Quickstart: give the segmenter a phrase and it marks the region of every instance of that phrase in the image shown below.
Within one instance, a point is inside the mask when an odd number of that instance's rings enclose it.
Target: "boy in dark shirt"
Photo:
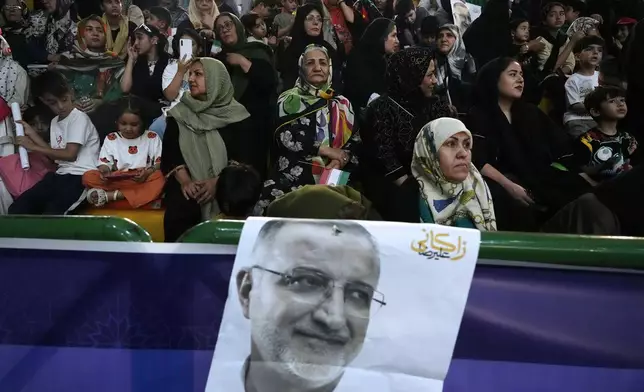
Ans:
[[[581,136],[575,152],[575,158],[582,172],[582,176],[590,183],[594,185],[615,177],[621,173],[631,169],[630,160],[637,147],[637,141],[628,133],[617,129],[618,121],[624,118],[627,112],[627,106],[625,100],[625,91],[619,87],[613,86],[599,86],[592,92],[588,94],[584,102],[585,107],[598,125]]]

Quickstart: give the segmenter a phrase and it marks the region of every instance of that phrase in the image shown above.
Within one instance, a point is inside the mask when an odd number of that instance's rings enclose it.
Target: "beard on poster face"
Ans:
[[[353,339],[346,323],[340,330],[330,331],[315,325],[309,310],[300,320],[291,325],[278,327],[271,320],[260,320],[254,319],[252,327],[258,353],[271,369],[286,379],[298,381],[308,388],[317,388],[332,383],[341,376],[345,368],[357,355],[361,348],[364,337]]]
[[[342,376],[345,369],[357,356],[362,348],[368,328],[370,307],[373,294],[364,288],[377,288],[380,271],[378,252],[369,234],[356,230],[359,235],[353,235],[351,226],[343,228],[344,232],[335,226],[320,229],[317,225],[300,223],[284,226],[271,240],[269,250],[260,246],[257,254],[265,263],[254,270],[248,278],[252,283],[249,287],[241,285],[240,296],[248,295],[246,316],[251,322],[251,339],[252,343],[250,373],[256,365],[299,391],[304,391],[337,384]],[[312,234],[317,238],[311,242]]]

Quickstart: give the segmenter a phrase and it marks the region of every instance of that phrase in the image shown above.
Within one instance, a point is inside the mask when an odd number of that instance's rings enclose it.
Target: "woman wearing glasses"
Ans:
[[[310,3],[298,8],[296,14],[291,33],[291,41],[285,49],[282,47],[278,52],[278,69],[283,82],[283,88],[288,89],[293,87],[299,75],[299,70],[298,61],[304,50],[307,46],[313,44],[324,47],[327,51],[332,59],[336,70],[332,84],[336,87],[341,79],[340,71],[344,62],[343,49],[338,47],[335,39],[325,39],[324,32],[327,26],[330,27],[330,21],[324,19],[324,12],[323,5],[316,3]]]
[[[234,98],[247,109],[251,116],[253,134],[241,134],[235,135],[238,145],[243,146],[239,151],[245,151],[245,156],[235,159],[251,165],[259,172],[262,179],[266,177],[266,166],[271,134],[274,129],[274,104],[276,100],[277,75],[273,63],[273,52],[268,46],[260,42],[248,42],[244,27],[239,19],[231,13],[221,13],[215,21],[216,38],[222,43],[222,51],[215,57],[225,64],[230,75],[234,89]]]
[[[36,62],[37,58],[33,54],[39,51],[38,42],[33,39],[36,27],[31,16],[26,4],[21,0],[5,0],[2,9],[2,14],[4,17],[4,23],[1,27],[3,36],[11,48],[13,59],[20,64],[20,66],[26,70],[29,64]]]

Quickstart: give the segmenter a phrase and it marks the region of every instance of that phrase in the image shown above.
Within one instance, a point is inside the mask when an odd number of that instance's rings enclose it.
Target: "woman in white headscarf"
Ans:
[[[439,64],[437,71],[438,86],[445,85],[447,77],[458,80],[467,80],[476,73],[476,66],[472,57],[468,54],[459,29],[456,25],[450,24],[446,24],[439,29],[437,39],[437,48],[440,54],[439,59]]]
[[[447,89],[449,92],[452,103],[456,108],[465,111],[469,106],[468,100],[469,96],[469,82],[473,81],[476,71],[475,61],[467,51],[459,28],[455,25],[451,24],[446,24],[439,29],[436,42],[438,51],[436,72],[438,93]]]
[[[471,161],[472,135],[461,121],[453,118],[439,118],[425,125],[417,135],[411,167],[412,173],[419,184],[420,196],[419,200],[421,220],[426,223],[434,223],[442,225],[477,229],[483,231],[496,231],[496,219],[491,194],[483,178]]]

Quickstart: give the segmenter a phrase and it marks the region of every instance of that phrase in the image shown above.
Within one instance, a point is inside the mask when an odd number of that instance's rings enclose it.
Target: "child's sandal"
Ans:
[[[93,188],[88,191],[87,196],[86,198],[88,203],[95,206],[96,207],[101,207],[105,205],[108,201],[108,196],[106,191],[102,189],[98,188]],[[95,203],[92,202],[92,198],[95,193],[97,197],[97,199]]]

